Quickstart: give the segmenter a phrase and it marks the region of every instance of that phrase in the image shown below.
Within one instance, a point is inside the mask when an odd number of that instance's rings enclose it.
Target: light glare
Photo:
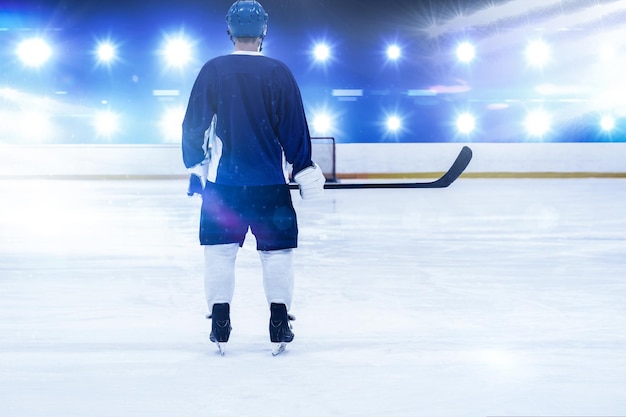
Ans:
[[[528,63],[530,66],[538,68],[542,67],[547,64],[550,59],[550,48],[548,44],[542,40],[536,40],[529,43],[525,51],[525,55]]]
[[[467,113],[463,113],[457,117],[456,124],[457,129],[460,133],[464,134],[468,134],[472,132],[475,128],[475,118],[471,114]]]
[[[50,138],[50,134],[53,130],[53,124],[50,115],[44,112],[37,110],[30,110],[18,114],[17,117],[16,124],[21,135],[29,139],[36,139],[40,141]]]
[[[525,120],[525,126],[527,131],[529,135],[537,137],[541,137],[550,131],[551,121],[549,115],[545,111],[541,110],[535,110],[528,114]]]
[[[616,56],[616,53],[614,48],[610,45],[604,45],[600,48],[599,55],[601,60],[604,61],[613,61]]]
[[[401,50],[399,46],[395,45],[389,45],[387,49],[387,55],[388,59],[392,60],[396,60],[400,58],[401,54]]]
[[[389,116],[386,121],[386,125],[388,130],[391,132],[396,132],[401,128],[402,122],[401,124],[401,120],[398,116],[392,115],[394,116]]]
[[[330,48],[325,44],[321,43],[316,45],[313,51],[315,59],[322,62],[327,61],[330,57]]]
[[[119,115],[109,111],[103,111],[96,114],[93,123],[97,135],[103,137],[110,137],[119,131]]]
[[[323,113],[315,116],[313,120],[313,128],[316,133],[321,134],[327,134],[331,131],[333,123],[331,117],[327,114]]]
[[[108,42],[102,42],[97,47],[97,53],[98,61],[104,63],[110,63],[116,59],[116,47],[112,44]]]
[[[191,61],[193,53],[192,52],[192,44],[186,39],[182,37],[175,38],[167,39],[163,52],[164,56],[169,66],[173,67],[182,68]]]
[[[603,131],[608,132],[612,131],[615,127],[615,119],[611,116],[606,115],[601,118],[600,122],[600,126]]]
[[[52,56],[52,49],[43,39],[37,38],[33,38],[22,41],[17,48],[17,54],[24,65],[31,67],[39,67],[45,63]]]
[[[459,44],[456,50],[456,54],[457,58],[460,62],[467,63],[471,62],[475,56],[475,49],[473,45],[468,42],[464,42]]]
[[[181,107],[179,108],[172,108],[166,109],[161,118],[160,126],[164,141],[169,142],[177,142],[181,140],[182,134],[182,123],[185,113],[185,109]]]

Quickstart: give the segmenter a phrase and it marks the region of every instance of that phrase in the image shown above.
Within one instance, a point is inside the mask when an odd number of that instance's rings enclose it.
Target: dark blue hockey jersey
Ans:
[[[184,164],[188,169],[204,162],[209,164],[207,180],[224,185],[264,185],[285,184],[287,163],[292,164],[294,173],[312,165],[310,136],[299,88],[290,70],[280,61],[264,56],[259,53],[238,51],[232,54],[218,57],[207,62],[201,70],[192,89],[183,124],[182,147]]]

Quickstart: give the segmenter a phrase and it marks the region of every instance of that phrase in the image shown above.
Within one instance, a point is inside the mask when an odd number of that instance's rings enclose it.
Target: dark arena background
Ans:
[[[625,6],[623,1],[591,0],[503,0],[482,1],[454,0],[354,1],[267,0],[262,2],[271,19],[263,53],[288,63],[300,84],[313,136],[333,136],[338,143],[491,142],[621,142],[625,140],[626,84],[624,78]],[[174,144],[180,142],[180,124],[190,89],[200,66],[211,57],[231,52],[223,18],[231,0],[211,0],[82,2],[71,0],[57,2],[4,0],[0,9],[0,144]]]

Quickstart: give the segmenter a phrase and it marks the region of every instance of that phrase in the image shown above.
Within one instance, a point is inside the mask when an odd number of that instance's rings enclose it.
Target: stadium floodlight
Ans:
[[[388,46],[386,51],[387,57],[390,60],[394,61],[398,60],[401,56],[401,50],[399,46],[395,44],[393,44]]]
[[[459,62],[468,63],[472,61],[475,57],[475,47],[471,43],[467,42],[462,42],[457,46],[456,51],[456,56]]]
[[[98,62],[106,64],[113,62],[117,57],[117,49],[115,45],[107,41],[101,42],[97,45],[96,50],[96,54]]]
[[[391,132],[396,132],[400,130],[402,126],[402,122],[400,118],[396,115],[391,115],[387,117],[386,122],[386,126],[388,131]]]
[[[193,59],[193,50],[192,43],[187,39],[181,35],[175,37],[167,38],[162,53],[169,67],[182,68],[188,64]]]
[[[475,129],[476,123],[475,117],[468,113],[463,113],[458,116],[456,120],[456,127],[459,133],[465,134],[469,134]]]
[[[545,41],[541,40],[535,40],[530,42],[527,46],[525,51],[525,55],[527,62],[531,67],[540,68],[546,65],[550,59],[551,52],[550,47]]]
[[[327,61],[330,57],[330,48],[327,44],[323,43],[319,43],[314,46],[313,53],[314,57],[316,61],[323,62]]]
[[[525,126],[527,131],[529,135],[536,137],[541,137],[548,133],[551,127],[551,120],[549,115],[543,110],[535,110],[528,113],[525,120]]]
[[[31,38],[23,41],[19,44],[16,52],[23,64],[30,67],[39,67],[49,60],[52,54],[52,49],[45,40],[38,38]]]
[[[312,122],[314,132],[318,134],[323,134],[321,135],[328,134],[332,130],[333,124],[333,119],[326,113],[319,113],[313,117],[313,124]]]
[[[110,111],[103,111],[97,113],[94,118],[93,123],[94,128],[96,132],[97,136],[104,137],[110,137],[119,131],[120,127],[119,119],[119,115]]]
[[[600,128],[605,132],[611,132],[615,127],[615,121],[614,117],[609,115],[606,115],[601,118],[600,123]]]

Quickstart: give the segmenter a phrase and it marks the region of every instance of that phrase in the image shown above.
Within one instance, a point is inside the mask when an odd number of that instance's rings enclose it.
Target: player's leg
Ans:
[[[230,243],[232,244],[208,245],[204,246],[204,260],[205,264],[204,273],[204,280],[205,294],[208,306],[211,313],[212,324],[211,339],[214,342],[228,342],[231,327],[230,322],[230,306],[233,297],[235,285],[235,265],[236,257],[239,247],[239,243]]]
[[[206,299],[212,321],[211,341],[219,343],[228,342],[231,328],[230,321],[230,306],[233,297],[235,285],[235,264],[238,251],[244,240],[247,229],[247,225],[242,222],[242,217],[237,208],[240,197],[238,188],[222,187],[209,182],[203,192],[203,200],[200,219],[200,242],[204,247],[204,283]]]
[[[263,275],[263,281],[266,298],[269,306],[273,303],[278,304],[284,304],[289,311],[293,297],[294,281],[293,258],[293,249],[283,249],[279,250],[259,251],[259,255],[262,263]]]
[[[289,343],[294,339],[294,335],[290,321],[294,319],[288,312],[292,303],[294,283],[293,258],[293,249],[283,249],[281,250],[259,251],[260,256],[263,268],[263,280],[266,297],[270,308],[269,333],[271,342],[279,344],[275,349],[275,354],[282,352],[285,347],[284,343]]]
[[[287,186],[273,186],[271,187],[257,187],[255,199],[258,203],[253,205],[254,209],[251,218],[251,229],[257,240],[257,245],[263,269],[263,280],[266,297],[270,310],[270,338],[272,342],[288,343],[292,341],[294,336],[289,321],[293,318],[288,315],[292,303],[294,284],[293,250],[297,245],[298,228],[296,214],[292,204],[290,192]]]

